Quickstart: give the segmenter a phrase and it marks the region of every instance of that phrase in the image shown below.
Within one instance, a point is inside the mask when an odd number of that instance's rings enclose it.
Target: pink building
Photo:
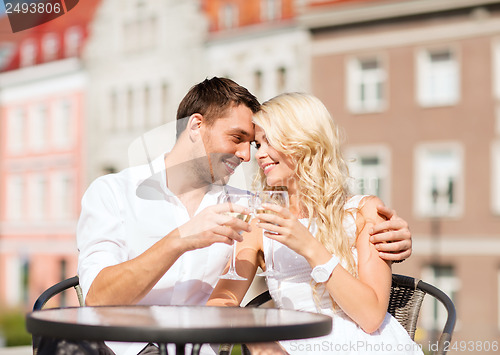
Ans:
[[[85,184],[83,180],[84,173],[85,131],[84,127],[86,79],[80,60],[81,49],[87,34],[87,26],[98,1],[88,1],[79,5],[78,9],[40,26],[2,38],[3,46],[7,42],[11,51],[5,57],[0,76],[0,305],[31,307],[37,296],[46,288],[62,279],[76,274],[77,252],[75,242],[75,228],[79,213],[79,205]]]

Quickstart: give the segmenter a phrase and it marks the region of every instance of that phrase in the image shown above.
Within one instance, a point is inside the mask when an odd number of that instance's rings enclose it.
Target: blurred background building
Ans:
[[[98,2],[92,0],[79,10],[30,30],[8,35],[7,17],[1,17],[2,41],[4,54],[0,56],[0,132],[1,136],[0,161],[0,303],[11,306],[32,304],[37,295],[50,284],[75,273],[75,228],[79,213],[80,198],[87,185],[85,161],[87,145],[86,116],[87,75],[83,67],[80,55],[88,33],[88,27]]]
[[[459,316],[454,341],[480,341],[486,351],[487,343],[500,342],[500,0],[95,0],[82,2],[72,12],[38,27],[12,35],[5,17],[0,19],[0,305],[31,307],[35,298],[55,281],[76,273],[75,228],[81,196],[90,182],[101,174],[120,170],[130,165],[128,149],[134,139],[158,126],[175,119],[177,105],[190,86],[212,75],[227,76],[250,89],[262,101],[284,91],[308,91],[320,97],[345,132],[345,154],[350,158],[354,192],[376,194],[408,221],[413,235],[413,257],[393,268],[395,272],[422,278],[444,290],[455,302]],[[426,350],[436,328],[443,323],[444,309],[428,301],[422,313],[418,338]],[[481,352],[476,345],[468,353]]]
[[[87,103],[88,110],[87,129],[92,136],[88,143],[87,168],[86,177],[90,182],[103,173],[119,171],[129,166],[128,148],[131,142],[143,133],[175,119],[177,105],[193,84],[205,78],[205,65],[204,42],[207,35],[207,23],[200,2],[191,0],[177,1],[145,1],[101,0],[101,4],[92,22],[90,35],[87,42],[84,57],[85,69],[89,76]]]

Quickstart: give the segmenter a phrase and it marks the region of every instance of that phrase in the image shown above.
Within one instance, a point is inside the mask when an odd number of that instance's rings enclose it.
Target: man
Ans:
[[[177,114],[177,140],[172,150],[152,162],[152,167],[160,173],[152,175],[148,166],[129,168],[119,173],[100,177],[88,189],[82,201],[82,210],[77,233],[78,247],[80,251],[78,272],[87,305],[135,304],[202,305],[206,302],[226,264],[231,250],[227,245],[235,240],[241,241],[240,231],[250,231],[250,226],[241,220],[223,215],[230,207],[216,202],[226,188],[225,183],[239,164],[250,160],[250,144],[254,138],[253,114],[259,110],[258,100],[244,88],[229,79],[213,77],[193,86],[180,103]],[[379,246],[383,258],[390,260],[402,260],[411,254],[411,237],[405,221],[395,215],[391,210],[384,208],[380,212],[388,217],[388,221],[374,228],[374,241]],[[118,354],[138,354],[146,344],[110,344],[111,348]],[[142,350],[142,354],[154,350],[150,346]],[[153,191],[153,196],[145,191]]]

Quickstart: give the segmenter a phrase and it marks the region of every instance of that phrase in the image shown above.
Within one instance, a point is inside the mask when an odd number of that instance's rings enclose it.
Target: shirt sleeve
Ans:
[[[116,182],[112,180],[112,176],[104,176],[93,182],[85,193],[82,199],[82,208],[77,227],[77,245],[79,250],[78,269],[80,284],[85,299],[92,283],[102,269],[126,261],[128,256],[122,209],[119,199],[120,195],[115,192]]]

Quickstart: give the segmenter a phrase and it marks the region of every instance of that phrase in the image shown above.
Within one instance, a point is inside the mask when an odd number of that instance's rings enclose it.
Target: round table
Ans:
[[[290,310],[262,308],[218,307],[194,306],[99,306],[92,307],[56,308],[31,312],[26,317],[26,326],[28,331],[35,336],[42,336],[74,340],[144,342],[164,344],[172,343],[177,344],[178,353],[183,352],[185,344],[222,343],[245,343],[310,338],[330,334],[332,326],[331,318],[325,315]]]

